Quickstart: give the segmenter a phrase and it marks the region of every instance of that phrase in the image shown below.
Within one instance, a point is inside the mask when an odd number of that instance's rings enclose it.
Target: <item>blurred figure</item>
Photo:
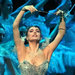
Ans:
[[[8,62],[11,62],[9,57],[8,57],[8,54],[10,52],[10,49],[9,49],[10,44],[8,44],[9,46],[5,45],[8,41],[13,40],[13,34],[12,33],[14,32],[12,31],[12,24],[13,24],[14,18],[10,16],[11,11],[12,12],[13,9],[13,6],[12,6],[13,4],[12,4],[12,0],[0,0],[0,69],[2,70],[0,71],[0,75],[10,75],[10,71],[13,71],[13,69],[12,69],[12,64],[10,63],[10,64]],[[14,72],[11,73],[14,74]],[[9,66],[11,66],[11,68]],[[2,62],[2,61],[4,61]],[[7,61],[9,61],[7,62]],[[9,71],[9,70],[11,70]],[[7,61],[6,60],[7,60]],[[8,64],[9,64],[9,65]]]
[[[0,18],[0,22],[1,26],[0,27],[2,26],[5,32],[5,36],[2,42],[8,42],[8,41],[13,39],[13,33],[12,35],[13,30],[12,32],[12,26],[14,19],[11,15],[10,17],[10,13],[12,12],[13,8],[12,4],[13,6],[12,1],[13,0],[0,0],[0,4],[1,2],[0,6],[1,14]]]
[[[0,0],[1,5],[0,3],[0,5],[1,15],[3,19],[8,19],[10,13],[12,12],[13,8],[12,0]]]
[[[5,31],[4,27],[0,24],[0,42],[1,44],[5,35]]]

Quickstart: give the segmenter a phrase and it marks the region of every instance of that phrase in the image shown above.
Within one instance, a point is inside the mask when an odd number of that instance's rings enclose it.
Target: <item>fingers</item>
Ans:
[[[34,11],[39,11],[32,5],[30,8],[31,13],[36,12]]]
[[[32,13],[36,11],[39,11],[32,5],[28,5],[24,7],[25,9],[30,11]]]
[[[53,13],[57,15],[58,15],[62,13],[63,14],[65,12],[59,9],[58,8],[56,13]]]
[[[38,11],[32,4],[31,7],[32,8],[36,11]]]

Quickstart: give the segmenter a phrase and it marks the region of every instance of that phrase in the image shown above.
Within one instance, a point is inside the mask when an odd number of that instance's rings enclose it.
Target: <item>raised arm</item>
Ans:
[[[61,40],[62,39],[64,35],[66,30],[64,18],[63,13],[60,17],[61,19],[60,24],[58,28],[59,29],[58,32],[57,36],[55,38],[44,50],[44,52],[48,60],[50,60],[50,58],[53,52],[58,45]],[[60,13],[58,12],[55,14],[58,15]]]
[[[17,17],[16,18],[13,24],[13,32],[15,44],[17,45],[21,44],[22,41],[21,41],[19,29],[19,24],[23,15],[25,12],[26,11],[21,10]]]
[[[21,40],[20,35],[19,28],[19,24],[23,15],[26,11],[27,10],[28,10],[32,13],[35,11],[37,11],[36,7],[35,9],[33,5],[29,5],[24,7],[23,7],[21,11],[20,11],[13,24],[13,34],[16,47],[19,59],[20,59],[20,56],[25,53],[25,49],[26,49],[24,45],[24,42]]]
[[[23,15],[25,12],[25,11],[29,10],[32,14],[34,11],[38,11],[37,10],[33,5],[29,5],[22,8],[22,9],[16,18],[13,24],[13,27],[14,39],[16,45],[20,44],[21,41],[20,36],[19,30],[18,27],[19,29],[19,24]]]

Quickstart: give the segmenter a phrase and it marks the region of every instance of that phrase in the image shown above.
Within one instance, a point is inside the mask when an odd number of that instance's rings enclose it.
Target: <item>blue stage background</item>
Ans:
[[[1,15],[1,9],[0,12],[0,75],[20,75],[20,71],[18,67],[19,61],[18,63],[17,55],[14,42],[13,37],[13,30],[12,26],[15,19],[15,18],[19,12],[22,8],[23,6],[27,5],[31,5],[31,4],[35,6],[38,10],[43,11],[47,11],[45,12],[35,12],[35,13],[31,15],[29,11],[25,13],[21,21],[20,26],[20,30],[21,36],[25,36],[24,32],[26,31],[26,27],[30,26],[35,25],[39,26],[42,32],[42,40],[40,42],[41,48],[45,47],[48,44],[54,39],[57,33],[57,28],[59,24],[59,16],[56,16],[52,13],[55,13],[58,8],[64,11],[65,13],[65,17],[66,27],[66,31],[65,35],[61,41],[58,46],[55,50],[52,55],[51,60],[49,63],[48,73],[46,74],[51,75],[75,75],[75,7],[74,0],[34,0],[36,1],[32,0],[11,0],[13,1],[9,0],[14,4],[10,4],[13,6],[13,10],[9,15],[8,13],[8,18],[4,19],[3,18],[2,19],[3,15]],[[28,45],[26,42],[25,45]],[[8,2],[8,0],[7,0],[7,4]]]

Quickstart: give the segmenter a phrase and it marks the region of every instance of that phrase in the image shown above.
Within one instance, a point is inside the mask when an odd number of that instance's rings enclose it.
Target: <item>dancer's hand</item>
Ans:
[[[56,13],[54,14],[59,15],[64,14],[64,11],[63,11],[59,9],[58,9]]]
[[[39,11],[32,5],[28,5],[26,6],[25,6],[21,9],[24,10],[28,10],[32,13],[36,11]]]

